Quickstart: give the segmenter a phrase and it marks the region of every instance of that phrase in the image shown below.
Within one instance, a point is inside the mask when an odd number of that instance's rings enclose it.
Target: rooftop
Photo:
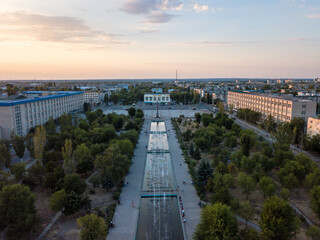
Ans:
[[[311,102],[307,100],[303,100],[295,98],[293,95],[283,95],[269,94],[263,93],[256,91],[251,91],[243,90],[245,91],[237,90],[228,90],[231,92],[236,92],[250,95],[254,95],[263,97],[267,97],[276,99],[287,100],[297,102]]]
[[[83,94],[83,92],[71,91],[56,91],[52,92],[48,91],[24,91],[26,92],[21,92],[22,95],[18,95],[2,98],[0,98],[0,107],[3,106],[12,106],[29,103],[34,102],[42,101],[50,99],[54,99],[62,97],[70,96],[74,95]]]

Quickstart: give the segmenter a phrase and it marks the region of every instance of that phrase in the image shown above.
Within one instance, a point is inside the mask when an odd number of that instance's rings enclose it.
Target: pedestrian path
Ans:
[[[115,227],[110,229],[107,240],[134,240],[136,233],[138,219],[140,202],[141,196],[140,198],[141,187],[143,179],[146,156],[147,151],[146,146],[148,142],[148,137],[145,133],[145,131],[149,131],[150,121],[145,120],[142,130],[141,129],[139,140],[137,144],[134,152],[133,163],[130,169],[129,173],[126,177],[125,181],[129,183],[127,186],[123,187],[122,192],[120,196],[120,205],[117,206],[114,216],[113,221]]]
[[[200,214],[201,210],[198,204],[200,200],[196,192],[194,185],[192,184],[191,177],[188,171],[188,167],[184,160],[183,154],[177,139],[170,120],[169,118],[165,123],[167,127],[169,143],[173,167],[178,187],[177,196],[180,196],[183,204],[183,208],[185,216],[183,219],[185,219],[184,228],[186,240],[191,240],[196,227],[200,220]],[[185,185],[182,181],[186,180]]]

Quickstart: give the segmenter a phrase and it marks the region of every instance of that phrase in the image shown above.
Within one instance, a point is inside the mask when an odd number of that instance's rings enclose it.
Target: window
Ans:
[[[306,105],[302,105],[302,108],[306,108]]]
[[[306,114],[306,112],[304,111],[301,112],[302,114]]]

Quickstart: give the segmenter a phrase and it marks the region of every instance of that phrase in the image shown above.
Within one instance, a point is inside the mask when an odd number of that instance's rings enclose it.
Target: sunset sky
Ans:
[[[181,78],[262,77],[314,78],[320,76],[320,0],[163,0],[0,0],[0,79],[6,80],[23,79],[61,79],[126,78],[174,78],[177,69]]]

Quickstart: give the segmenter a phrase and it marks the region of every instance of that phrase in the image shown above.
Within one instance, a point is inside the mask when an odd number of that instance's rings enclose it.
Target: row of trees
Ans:
[[[198,163],[187,158],[194,156],[188,154],[186,160],[191,170],[195,166],[194,174],[195,183],[201,198],[210,195],[210,200],[213,205],[207,205],[203,211],[201,221],[194,236],[197,239],[290,239],[299,231],[300,221],[286,200],[289,195],[288,186],[281,182],[280,178],[286,178],[292,174],[303,178],[296,183],[296,187],[307,182],[305,178],[309,175],[309,182],[316,182],[317,173],[307,170],[315,167],[313,162],[304,155],[293,156],[288,145],[278,143],[271,145],[260,138],[251,130],[242,130],[240,126],[224,119],[220,111],[214,119],[210,114],[197,116],[195,121],[202,124],[206,127],[193,132],[189,130],[179,135],[184,142],[194,141],[186,147],[182,141],[181,147],[189,153],[194,151],[189,150],[194,143],[199,150],[210,152],[214,158],[203,159]],[[249,202],[240,202],[230,194],[229,189],[236,186],[240,187],[247,200],[253,191],[259,188],[265,199],[259,223],[261,230],[261,234],[254,230],[246,228],[239,231],[235,215],[239,215],[247,221],[253,218],[254,210]],[[268,174],[275,168],[279,169],[277,176],[283,188],[278,193],[282,198],[275,196],[278,188],[276,183]],[[311,192],[313,209],[320,205],[316,199],[319,193],[315,187]],[[218,123],[222,117],[222,124]],[[233,151],[234,147],[240,150]]]
[[[261,115],[260,113],[247,108],[243,109],[239,109],[238,114],[237,112],[237,117],[239,117],[239,118],[249,122],[255,123],[259,121],[261,117]]]
[[[50,120],[47,125],[38,127],[25,138],[14,136],[12,142],[13,146],[20,144],[20,148],[24,150],[25,146],[31,145],[29,152],[38,160],[30,169],[26,170],[24,163],[13,165],[11,170],[21,184],[6,186],[8,181],[4,181],[0,188],[0,230],[6,230],[9,235],[15,237],[31,230],[36,231],[40,219],[35,209],[34,202],[34,196],[29,189],[37,185],[48,189],[53,193],[50,198],[50,208],[54,211],[61,211],[66,215],[71,215],[82,209],[90,210],[90,197],[85,193],[87,185],[84,180],[88,173],[95,169],[99,171],[94,181],[94,186],[101,186],[108,190],[114,186],[122,186],[124,177],[130,167],[132,154],[138,139],[140,129],[143,123],[143,113],[140,109],[136,111],[130,110],[130,116],[112,114],[104,115],[100,109],[94,112],[86,112],[87,120],[74,118],[69,115],[64,115],[56,121]],[[85,232],[86,227],[79,219],[79,227]],[[128,129],[118,135],[116,130]],[[3,143],[0,148],[7,148],[7,144]],[[122,189],[118,187],[116,196]],[[22,214],[22,208],[26,211]],[[18,148],[13,147],[18,152]]]
[[[216,203],[212,205],[207,205],[202,212],[200,222],[198,225],[194,234],[194,239],[199,240],[213,239],[246,240],[269,239],[280,240],[291,239],[297,233],[300,222],[294,211],[286,201],[276,196],[274,196],[267,199],[264,203],[259,224],[261,229],[261,233],[259,233],[255,230],[246,228],[239,231],[236,217],[230,207],[221,203]],[[246,211],[247,216],[250,215],[250,211]]]

